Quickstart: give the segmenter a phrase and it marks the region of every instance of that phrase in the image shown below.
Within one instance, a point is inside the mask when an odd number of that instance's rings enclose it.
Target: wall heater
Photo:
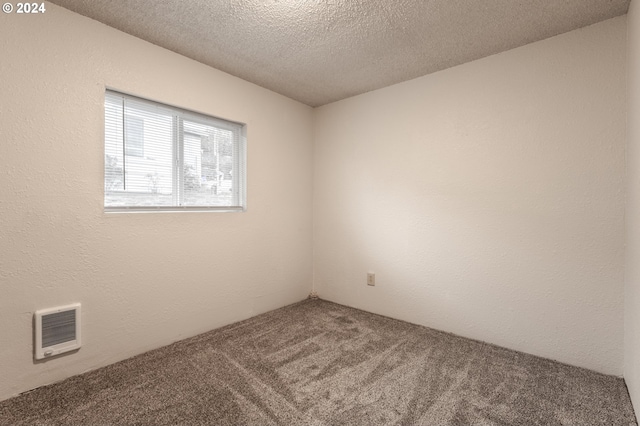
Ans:
[[[34,315],[35,319],[35,346],[34,355],[37,360],[47,358],[77,349],[81,346],[80,320],[81,316],[81,305],[78,303],[69,305],[46,309],[36,311]]]

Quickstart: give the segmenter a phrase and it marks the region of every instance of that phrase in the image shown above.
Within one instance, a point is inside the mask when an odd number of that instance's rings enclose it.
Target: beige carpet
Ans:
[[[109,424],[146,425],[176,424],[313,425],[635,425],[635,417],[623,380],[360,311],[320,300],[309,300],[186,340],[0,403],[0,425],[105,425]]]

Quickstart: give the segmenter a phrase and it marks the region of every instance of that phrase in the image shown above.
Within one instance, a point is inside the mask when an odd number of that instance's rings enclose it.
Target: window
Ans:
[[[105,169],[104,174],[105,196],[105,211],[209,210],[243,211],[245,207],[245,148],[244,125],[179,109],[108,90],[105,95]]]

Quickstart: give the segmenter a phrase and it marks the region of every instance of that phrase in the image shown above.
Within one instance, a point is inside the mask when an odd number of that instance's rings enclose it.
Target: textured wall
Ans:
[[[637,412],[640,413],[640,0],[633,0],[627,16],[628,34],[628,46],[628,77],[627,148],[626,229],[625,288],[625,322],[624,326],[625,336],[625,363],[624,376],[633,402]]]
[[[0,126],[2,137],[0,150],[0,399],[241,319],[303,299],[311,291],[311,223],[312,109],[303,105],[70,12],[48,3],[45,15],[0,14]],[[103,214],[103,100],[105,85],[155,100],[247,123],[248,127],[248,209],[247,213]],[[73,302],[83,303],[83,347],[78,353],[34,364],[32,360],[32,312],[39,309]]]
[[[322,298],[606,373],[623,374],[623,318],[625,95],[625,17],[621,17],[424,77],[321,107],[314,117],[314,288]],[[377,286],[365,285],[367,270],[377,273]]]

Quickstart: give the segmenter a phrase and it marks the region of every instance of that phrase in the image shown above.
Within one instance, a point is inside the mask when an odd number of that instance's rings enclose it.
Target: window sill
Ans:
[[[169,207],[105,207],[104,212],[108,214],[117,213],[191,213],[214,212],[226,213],[233,212],[245,212],[247,208],[239,206],[212,207],[200,206],[190,206],[180,207],[173,206]]]

